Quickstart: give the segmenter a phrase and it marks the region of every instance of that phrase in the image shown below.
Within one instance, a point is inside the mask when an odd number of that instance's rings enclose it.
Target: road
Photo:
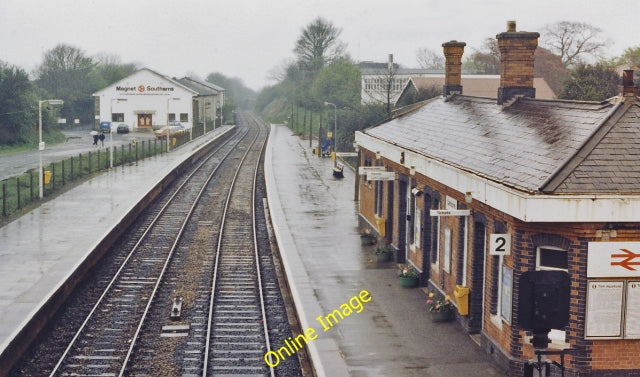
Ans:
[[[76,156],[81,153],[85,153],[97,150],[96,146],[92,145],[93,139],[89,133],[92,128],[83,126],[76,128],[62,131],[66,137],[66,142],[54,145],[47,145],[42,154],[43,158],[43,165],[45,166],[53,161],[59,161],[72,156]],[[38,167],[39,163],[39,154],[37,150],[33,150],[0,156],[0,181],[24,173],[29,170]],[[113,133],[113,141],[114,145],[119,146],[123,144],[128,145],[134,137],[139,142],[155,138],[151,130],[144,130],[123,134]],[[107,133],[104,142],[105,148],[109,146],[110,138]]]

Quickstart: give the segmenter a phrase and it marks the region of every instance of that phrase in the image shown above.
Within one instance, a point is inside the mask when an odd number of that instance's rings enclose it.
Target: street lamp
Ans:
[[[336,105],[332,103],[328,102],[324,102],[325,106],[333,106],[334,108],[334,134],[333,138],[334,146],[334,153],[337,153],[337,111]],[[334,161],[334,167],[338,166],[337,165],[337,154],[336,155]]]
[[[113,129],[112,125],[113,119],[113,102],[115,101],[120,102],[124,102],[128,99],[112,98],[110,104],[110,115],[111,119],[110,126],[110,168],[113,168],[113,151],[114,147],[113,140]]]
[[[42,152],[45,148],[45,144],[42,139],[42,104],[46,103],[49,105],[63,105],[63,100],[57,99],[52,99],[48,100],[39,100],[38,104],[39,108],[39,196],[41,200],[43,197],[44,190],[43,173]]]

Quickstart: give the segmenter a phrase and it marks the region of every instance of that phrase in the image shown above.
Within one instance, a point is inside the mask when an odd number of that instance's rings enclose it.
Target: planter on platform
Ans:
[[[450,321],[452,317],[451,314],[451,310],[445,310],[441,311],[430,311],[432,322],[446,322]]]
[[[372,235],[368,234],[361,234],[360,237],[362,246],[368,246],[372,245],[376,243],[376,237]]]
[[[379,262],[386,262],[390,260],[391,258],[391,253],[387,252],[376,252],[376,261]]]
[[[401,286],[407,288],[417,287],[419,281],[418,277],[412,277],[407,276],[403,277],[399,277]]]

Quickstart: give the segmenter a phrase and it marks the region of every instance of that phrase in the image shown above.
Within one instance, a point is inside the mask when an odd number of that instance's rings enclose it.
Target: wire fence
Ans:
[[[110,168],[111,151],[108,147],[53,162],[43,167],[43,198],[62,192],[75,183]],[[20,214],[28,209],[39,200],[39,186],[38,169],[35,168],[23,174],[0,181],[2,209],[2,219],[5,220],[11,216]],[[127,145],[122,145],[113,149],[113,167],[134,163],[140,160],[167,152],[167,136],[136,142],[135,139]],[[171,143],[168,149],[170,150],[190,141],[190,134],[188,130],[171,133],[168,139]],[[204,128],[196,125],[192,130],[192,138],[204,135]]]

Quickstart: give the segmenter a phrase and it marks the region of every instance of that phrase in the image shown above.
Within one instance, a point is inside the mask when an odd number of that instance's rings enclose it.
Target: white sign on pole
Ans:
[[[382,172],[386,171],[385,167],[383,166],[360,166],[358,172],[359,175],[367,175],[368,172],[373,171],[377,171]]]
[[[585,338],[619,338],[623,335],[621,331],[622,317],[623,291],[624,282],[620,281],[588,281],[587,298],[587,304],[585,330]]]
[[[470,216],[470,210],[430,210],[430,216]]]
[[[588,242],[588,248],[587,271],[587,277],[640,277],[640,242]]]
[[[510,255],[511,249],[511,234],[490,234],[490,255]]]
[[[374,181],[391,181],[395,180],[395,172],[377,171],[370,171],[366,173],[367,180]]]

